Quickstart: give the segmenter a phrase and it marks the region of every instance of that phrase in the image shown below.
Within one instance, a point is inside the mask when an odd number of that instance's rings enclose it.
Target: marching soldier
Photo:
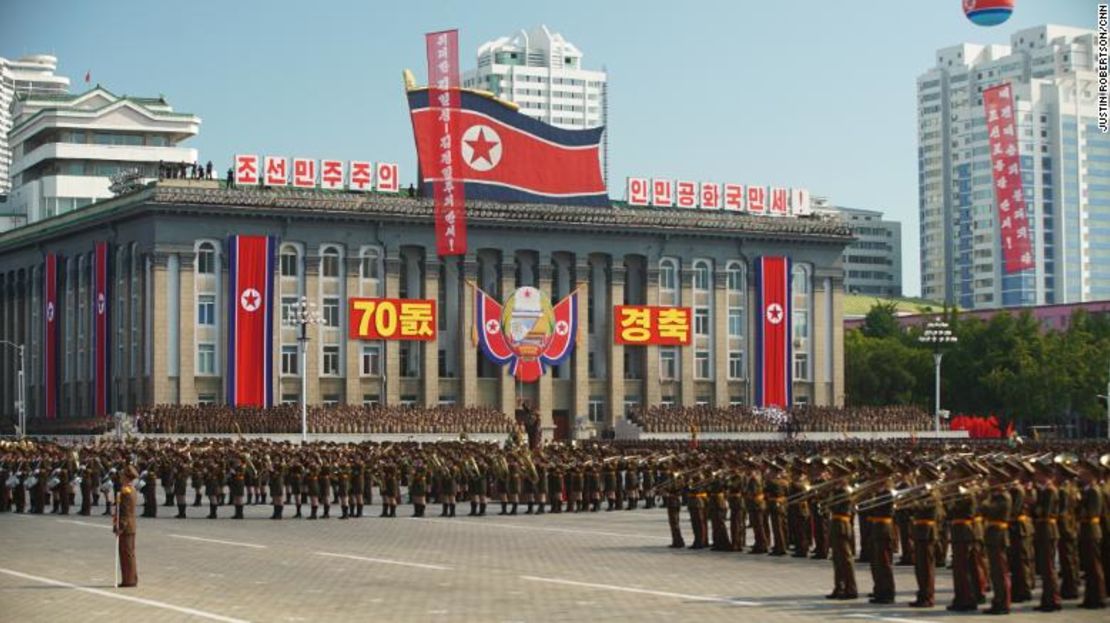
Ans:
[[[1102,566],[1101,551],[1102,530],[1100,525],[1104,502],[1097,477],[1100,467],[1098,463],[1081,460],[1076,465],[1082,486],[1078,508],[1079,535],[1078,540],[1081,563],[1085,579],[1083,598],[1080,607],[1088,609],[1100,609],[1105,608],[1106,591],[1104,573]]]
[[[756,554],[762,554],[767,553],[767,543],[768,537],[764,522],[765,500],[762,477],[754,464],[749,464],[750,468],[747,480],[746,498],[749,523],[753,532],[753,545],[749,553]]]
[[[669,547],[674,548],[685,548],[685,543],[681,531],[681,512],[682,496],[685,484],[683,474],[675,471],[668,482],[664,483],[664,488],[662,489],[664,505],[666,509],[672,542]]]
[[[178,512],[175,518],[186,519],[186,498],[189,473],[188,464],[185,457],[177,456],[175,459],[176,466],[173,470],[173,485],[172,490],[173,500],[176,504]]]
[[[794,549],[793,558],[804,558],[808,557],[810,546],[810,541],[813,530],[809,504],[805,501],[788,503],[787,511]],[[794,473],[787,490],[790,496],[802,495],[809,487],[809,482],[805,472],[806,464],[801,459],[797,459],[793,465]]]
[[[1079,595],[1079,566],[1077,509],[1080,493],[1074,482],[1077,475],[1076,471],[1065,463],[1061,462],[1056,464],[1061,482],[1059,487],[1058,502],[1059,553],[1061,586],[1060,593],[1062,599],[1077,599]]]
[[[975,546],[975,525],[976,506],[974,497],[961,486],[949,506],[952,554],[952,565],[954,596],[952,603],[947,606],[947,610],[961,612],[978,610],[978,602],[973,585],[975,581],[972,574],[972,551]],[[972,476],[972,469],[959,462],[949,470],[949,474],[954,478]]]
[[[881,604],[894,604],[896,591],[893,570],[893,547],[895,542],[893,512],[894,507],[892,490],[894,482],[891,476],[894,470],[890,464],[880,459],[873,459],[871,463],[871,471],[879,475],[877,499],[873,501],[866,518],[871,527],[869,533],[870,543],[864,543],[864,547],[870,550],[870,568],[874,586],[870,603]]]
[[[742,476],[739,470],[734,470],[728,480],[728,502],[731,550],[738,552],[743,552],[746,546],[746,532],[744,498],[744,485]]]
[[[826,598],[841,600],[851,600],[859,598],[853,566],[852,523],[853,493],[850,485],[846,482],[832,488],[833,502],[829,505],[830,519],[829,543],[834,567],[834,590]],[[850,474],[851,470],[834,460],[830,462],[829,466],[834,476]]]
[[[787,540],[786,519],[786,498],[789,485],[781,466],[772,461],[769,465],[768,477],[764,484],[764,491],[766,498],[773,545],[769,554],[773,556],[781,556],[786,555]]]
[[[939,493],[933,488],[926,490],[924,496],[910,504],[912,519],[911,529],[914,542],[914,558],[915,576],[918,588],[916,599],[908,605],[912,607],[923,608],[935,606],[935,566],[936,542],[939,536],[939,522],[942,508]],[[940,472],[926,463],[920,470],[922,479],[932,483],[941,479]],[[924,487],[925,482],[917,486]]]
[[[1044,612],[1053,612],[1062,609],[1061,598],[1055,565],[1055,559],[1058,547],[1058,511],[1059,507],[1058,490],[1052,478],[1052,471],[1038,462],[1034,468],[1036,472],[1036,498],[1033,509],[1036,568],[1041,578],[1042,592],[1041,600],[1036,610]]]
[[[1031,519],[1034,502],[1031,486],[1032,468],[1024,461],[1014,460],[1006,464],[1019,477],[1009,489],[1012,505],[1010,519],[1010,553],[1011,599],[1015,604],[1032,600],[1034,557],[1034,527]]]
[[[1008,489],[1011,478],[1008,473],[991,465],[992,475],[988,499],[983,505],[981,510],[986,522],[985,542],[989,564],[992,590],[993,594],[990,608],[984,612],[995,615],[1010,614],[1011,587],[1007,554],[1009,546],[1009,521],[1011,513],[1011,499]]]
[[[270,457],[266,458],[267,463],[266,470],[268,474],[268,486],[272,503],[274,509],[271,519],[276,520],[281,520],[283,516],[286,468],[284,457],[279,457],[278,463],[275,465]]]

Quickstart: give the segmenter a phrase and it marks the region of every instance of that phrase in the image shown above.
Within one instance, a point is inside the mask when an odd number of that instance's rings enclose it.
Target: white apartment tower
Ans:
[[[578,129],[607,125],[607,74],[603,71],[582,69],[582,52],[560,34],[551,32],[545,25],[529,31],[522,30],[513,37],[502,37],[479,46],[477,57],[477,68],[463,73],[463,87],[485,90],[519,105],[522,113],[558,127]],[[607,137],[603,137],[603,163],[607,162]]]
[[[13,61],[0,56],[0,203],[5,200],[11,189],[10,169],[12,157],[8,139],[8,135],[12,127],[11,105],[18,95],[44,94],[63,94],[68,92],[70,79],[55,74],[57,63],[56,57],[44,54],[26,56]],[[0,212],[6,214],[7,210],[0,207]]]
[[[935,65],[918,78],[919,196],[922,296],[972,309],[1090,301],[1110,298],[1110,135],[1100,134],[1097,121],[1096,35],[1092,30],[1045,25],[1014,32],[1009,46],[965,44],[939,49]],[[1008,81],[1012,86],[1023,182],[1035,268],[1017,273],[1004,273],[982,96],[983,89]]]

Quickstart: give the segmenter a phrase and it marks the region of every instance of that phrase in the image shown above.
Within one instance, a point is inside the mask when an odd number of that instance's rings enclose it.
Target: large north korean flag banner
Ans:
[[[1020,164],[1012,90],[1009,82],[983,90],[983,95],[996,205],[1004,273],[1014,273],[1034,267]]]
[[[459,161],[444,162],[442,108],[430,101],[429,89],[415,89],[407,92],[418,155],[422,191],[426,196],[430,185],[448,178],[464,184],[466,198],[501,201],[608,206],[609,202],[600,164],[600,143],[604,127],[576,130],[558,128],[524,115],[502,101],[469,90],[459,90],[458,108],[451,110],[451,121],[457,124]]]
[[[791,317],[791,262],[789,258],[780,256],[762,256],[755,259],[755,269],[757,304],[756,308],[762,316],[756,321],[755,378],[755,406],[788,408],[791,404],[791,362],[792,358]]]
[[[94,408],[94,416],[101,417],[109,415],[111,358],[110,307],[110,248],[107,241],[95,242],[93,269],[94,273],[93,282],[93,311],[94,317],[93,326],[94,340],[93,344]]]
[[[271,406],[273,402],[273,351],[273,273],[277,243],[274,237],[267,236],[231,236],[228,243],[229,257],[229,299],[228,380],[227,384],[228,404],[234,406]]]
[[[58,350],[59,346],[57,280],[58,256],[53,253],[46,253],[43,276],[44,319],[44,363],[45,416],[48,420],[57,418],[58,394]]]

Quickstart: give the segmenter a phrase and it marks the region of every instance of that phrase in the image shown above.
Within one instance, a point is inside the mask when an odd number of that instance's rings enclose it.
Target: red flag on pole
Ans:
[[[84,78],[84,82],[88,85],[91,81],[91,71],[87,70]]]

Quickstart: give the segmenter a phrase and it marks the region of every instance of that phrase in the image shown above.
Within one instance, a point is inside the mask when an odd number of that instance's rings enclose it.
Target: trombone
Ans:
[[[889,478],[884,476],[870,481],[865,481],[855,485],[849,485],[847,491],[839,493],[825,500],[818,503],[823,508],[827,508],[832,505],[853,499],[853,497],[869,491],[885,483]]]

